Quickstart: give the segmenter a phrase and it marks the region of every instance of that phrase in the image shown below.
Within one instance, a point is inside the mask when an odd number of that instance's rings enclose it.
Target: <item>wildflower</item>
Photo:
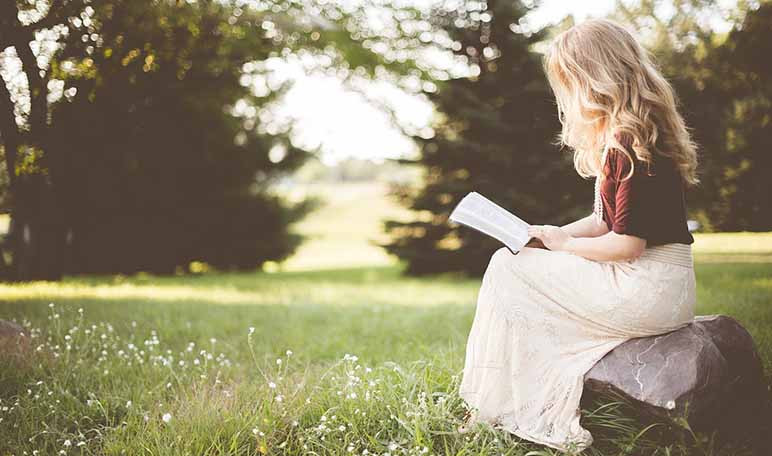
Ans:
[[[340,425],[338,429],[339,429],[339,431],[343,432],[345,431],[345,427],[344,425]]]
[[[126,402],[126,408],[130,408],[132,405],[132,400],[131,402],[130,400]]]
[[[281,395],[277,395],[275,398],[276,401],[280,403],[283,401],[283,396]]]
[[[293,427],[297,427],[299,424],[297,420],[293,420],[291,424],[292,424]]]
[[[279,365],[283,364],[282,363],[282,359],[278,358],[276,360],[276,364]]]
[[[255,330],[255,327],[249,327],[249,332],[248,334],[250,335],[254,334]]]
[[[162,421],[165,423],[169,423],[171,421],[172,417],[173,416],[169,413],[165,413],[162,417]]]
[[[63,444],[64,447],[71,447],[72,443],[69,439],[68,439],[64,441]]]
[[[293,352],[291,350],[287,350],[286,352],[286,356],[288,356],[288,357],[293,355]]]
[[[276,388],[276,384],[273,382],[269,382],[268,386],[269,386],[270,389],[274,389]]]

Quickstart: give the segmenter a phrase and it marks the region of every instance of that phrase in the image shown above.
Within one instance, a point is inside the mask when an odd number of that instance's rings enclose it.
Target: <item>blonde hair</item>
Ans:
[[[635,162],[628,152],[631,148],[637,158],[651,167],[656,155],[672,158],[686,186],[698,184],[696,147],[678,110],[673,88],[657,69],[646,51],[625,28],[614,22],[602,19],[592,19],[579,24],[560,34],[552,43],[545,59],[545,69],[557,101],[558,113],[562,127],[558,141],[574,150],[574,166],[582,177],[587,178],[601,174],[599,168],[602,149],[606,146],[624,151],[630,161]],[[630,148],[622,145],[622,139]]]

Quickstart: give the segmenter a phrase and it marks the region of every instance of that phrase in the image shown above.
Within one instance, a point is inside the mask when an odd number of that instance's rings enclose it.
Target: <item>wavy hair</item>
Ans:
[[[574,165],[578,173],[585,178],[599,175],[600,156],[604,146],[623,150],[633,165],[634,161],[628,150],[633,151],[637,159],[652,167],[657,156],[669,157],[673,161],[686,185],[698,184],[696,147],[678,110],[674,92],[670,84],[660,73],[646,51],[625,28],[610,20],[594,19],[581,23],[558,35],[551,44],[544,61],[546,73],[556,98],[559,118],[562,126],[558,141],[574,150]]]

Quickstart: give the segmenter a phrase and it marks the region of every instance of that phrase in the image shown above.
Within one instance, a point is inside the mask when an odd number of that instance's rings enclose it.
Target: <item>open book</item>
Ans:
[[[469,192],[452,211],[449,220],[462,224],[479,231],[500,241],[515,254],[532,239],[527,233],[529,224],[476,192]]]

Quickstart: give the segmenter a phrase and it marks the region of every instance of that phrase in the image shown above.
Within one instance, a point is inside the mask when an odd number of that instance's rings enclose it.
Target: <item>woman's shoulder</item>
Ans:
[[[630,174],[633,168],[635,168],[636,173],[640,167],[639,162],[635,156],[635,154],[627,150],[614,146],[610,146],[607,151],[606,156],[606,160],[604,166],[604,173],[605,177],[615,180],[621,180]]]

